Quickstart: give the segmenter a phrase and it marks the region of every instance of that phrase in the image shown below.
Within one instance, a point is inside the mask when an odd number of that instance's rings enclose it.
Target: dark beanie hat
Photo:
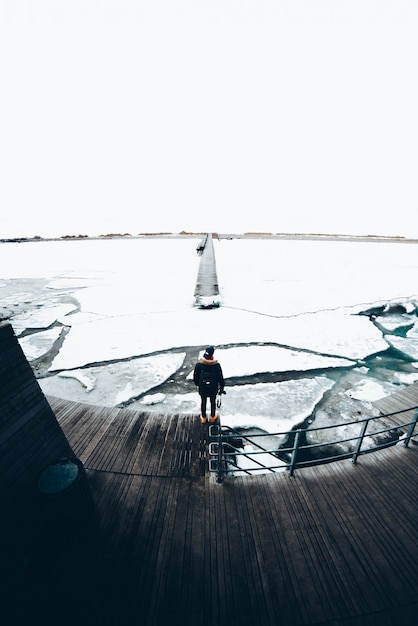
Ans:
[[[214,352],[214,347],[212,346],[208,346],[206,349],[204,356],[205,358],[209,358],[213,356]]]

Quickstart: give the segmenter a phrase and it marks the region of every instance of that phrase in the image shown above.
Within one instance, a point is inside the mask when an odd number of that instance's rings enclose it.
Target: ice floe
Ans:
[[[43,303],[39,304],[35,302],[31,308],[28,307],[26,311],[13,317],[13,327],[17,335],[20,334],[25,330],[36,329],[42,329],[47,328],[62,318],[76,310],[76,304],[67,303],[54,303],[50,305]]]
[[[52,329],[31,334],[21,338],[19,340],[20,345],[28,361],[32,362],[47,356],[63,332],[62,327],[52,328]]]
[[[251,428],[257,427],[269,433],[285,432],[311,415],[315,407],[323,397],[325,392],[333,388],[334,382],[325,376],[285,381],[277,383],[259,383],[252,385],[247,385],[244,389],[240,386],[227,387],[227,395],[223,398],[222,421],[230,427]]]
[[[125,363],[116,363],[93,367],[62,372],[54,376],[50,376],[39,380],[40,386],[45,394],[53,395],[70,400],[103,406],[122,406],[161,384],[165,381],[182,366],[184,359],[184,353],[175,353],[166,355],[159,355],[149,358],[138,359]]]
[[[252,376],[260,373],[273,372],[289,372],[336,368],[341,367],[349,367],[354,365],[353,361],[344,358],[323,356],[319,354],[272,346],[253,346],[239,347],[216,350],[216,357],[229,378]],[[190,372],[189,379],[193,378]]]

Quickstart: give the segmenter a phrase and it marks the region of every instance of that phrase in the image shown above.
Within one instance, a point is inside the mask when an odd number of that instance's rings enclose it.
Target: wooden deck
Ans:
[[[43,624],[83,624],[107,626],[177,626],[304,626],[309,624],[333,626],[409,626],[416,622],[418,606],[418,507],[416,494],[418,477],[418,446],[396,446],[360,457],[357,466],[347,461],[298,470],[292,478],[285,473],[229,478],[220,486],[207,472],[206,428],[191,416],[140,414],[129,410],[99,408],[48,398],[74,452],[84,462],[97,513],[97,525],[90,540],[85,544],[62,537],[45,562],[45,550],[33,562],[23,588],[14,590],[16,617],[40,615]],[[413,388],[414,405],[418,404],[418,388]],[[395,401],[402,405],[402,393]]]

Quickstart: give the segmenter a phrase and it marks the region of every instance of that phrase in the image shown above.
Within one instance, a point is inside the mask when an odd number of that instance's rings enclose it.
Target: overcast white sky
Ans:
[[[409,0],[0,0],[1,132],[0,236],[87,234],[196,230],[238,233],[251,230],[275,232],[311,232],[418,236],[418,1]]]

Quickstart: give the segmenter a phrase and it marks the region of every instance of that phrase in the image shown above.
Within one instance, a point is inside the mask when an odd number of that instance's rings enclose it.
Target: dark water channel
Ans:
[[[296,435],[299,430],[298,450],[296,460],[308,465],[337,456],[344,458],[351,457],[358,442],[354,439],[350,441],[338,442],[338,435],[331,439],[331,443],[319,441],[319,437],[313,436],[313,429],[348,422],[342,416],[351,415],[353,426],[359,420],[377,415],[371,402],[350,397],[345,391],[359,378],[390,385],[405,386],[399,382],[399,374],[417,374],[417,368],[413,353],[397,349],[389,344],[385,351],[366,357],[358,367],[323,370],[320,374],[326,375],[335,381],[334,387],[326,392],[311,414],[298,424],[294,425],[288,433],[279,436],[271,435],[259,429],[237,429],[237,435],[244,437],[243,442],[249,441],[261,446],[286,464],[290,462]],[[368,316],[370,320],[382,333],[384,338],[397,337],[408,338],[408,333],[414,326],[417,320],[417,308],[397,304],[390,306],[383,305],[371,308],[359,314]],[[380,446],[394,445],[400,437],[400,432],[395,428],[383,433],[368,434],[373,440],[373,445]],[[251,439],[251,435],[258,436]],[[283,379],[287,378],[285,373]]]

